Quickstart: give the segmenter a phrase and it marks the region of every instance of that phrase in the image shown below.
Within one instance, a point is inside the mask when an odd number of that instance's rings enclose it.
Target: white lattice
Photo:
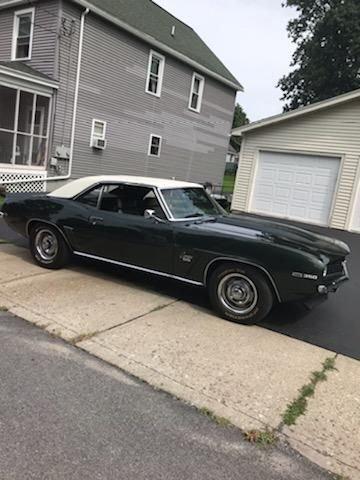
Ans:
[[[38,193],[46,191],[46,174],[43,172],[39,173],[17,172],[0,172],[0,185],[4,184],[7,192],[12,193],[24,193],[33,192]],[[35,180],[38,179],[38,181],[27,182],[25,181],[31,180]],[[14,182],[15,181],[16,183],[7,184],[6,182]]]

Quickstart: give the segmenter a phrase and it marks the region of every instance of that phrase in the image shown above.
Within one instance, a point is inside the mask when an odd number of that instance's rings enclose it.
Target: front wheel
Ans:
[[[70,256],[70,251],[65,241],[59,232],[54,227],[43,224],[38,224],[31,229],[30,234],[30,247],[31,253],[36,263],[45,268],[52,269],[57,269],[61,268],[68,263]]]
[[[245,265],[224,264],[215,269],[210,278],[208,289],[210,300],[214,309],[224,318],[239,323],[248,325],[258,323],[266,317],[272,308],[274,301],[273,292],[267,280],[262,273],[255,268]]]

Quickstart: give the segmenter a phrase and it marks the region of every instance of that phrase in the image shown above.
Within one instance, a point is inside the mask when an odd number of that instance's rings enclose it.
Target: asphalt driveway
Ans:
[[[280,305],[274,309],[266,321],[262,325],[266,328],[353,358],[360,360],[360,240],[360,235],[342,231],[312,226],[305,226],[309,229],[344,241],[349,244],[352,252],[349,261],[350,281],[343,285],[336,294],[331,294],[328,299],[311,310],[300,304],[286,304]],[[145,276],[136,272],[129,272],[121,269],[121,275],[134,282],[142,284],[147,288],[155,290],[205,308],[210,308],[206,295],[202,290],[155,277],[150,280]],[[26,246],[27,242],[9,230],[0,219],[0,238],[7,239],[21,246]],[[86,262],[90,270],[103,270],[116,276],[119,275],[119,268]]]

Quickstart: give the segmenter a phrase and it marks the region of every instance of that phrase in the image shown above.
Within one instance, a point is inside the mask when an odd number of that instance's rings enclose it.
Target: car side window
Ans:
[[[86,205],[88,205],[96,208],[98,205],[100,195],[102,190],[102,186],[99,186],[85,193],[77,198],[76,201]]]
[[[105,211],[116,212],[120,214],[133,215],[143,217],[145,210],[150,209],[154,210],[159,217],[166,218],[152,188],[122,184],[116,184],[114,185],[105,185],[102,194],[99,209]]]

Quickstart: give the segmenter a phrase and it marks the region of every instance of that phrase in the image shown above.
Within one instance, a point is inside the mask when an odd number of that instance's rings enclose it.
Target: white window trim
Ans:
[[[192,78],[188,107],[191,111],[195,112],[200,113],[202,105],[203,96],[205,84],[205,78],[199,74],[195,72],[194,71]],[[195,110],[191,105],[192,98],[194,91],[194,87],[196,78],[200,80],[200,86],[199,97],[198,106]]]
[[[0,163],[0,168],[5,168],[10,170],[23,169],[31,171],[32,170],[46,170],[47,166],[49,150],[49,141],[52,112],[53,104],[52,106],[53,99],[52,95],[39,91],[21,87],[15,87],[2,82],[0,82],[0,86],[10,88],[16,91],[16,100],[15,111],[14,128],[12,129],[0,128],[0,131],[14,135],[11,163]],[[27,92],[34,95],[33,106],[36,105],[37,96],[41,96],[49,98],[48,118],[46,131],[46,135],[34,135],[33,133],[19,132],[18,129],[18,119],[20,103],[20,92]],[[23,135],[31,138],[31,147],[34,137],[43,139],[46,141],[45,156],[45,160],[44,165],[40,166],[29,164],[25,165],[17,164],[15,163],[16,143],[17,135]],[[32,150],[29,149],[29,162],[31,162]]]
[[[34,25],[35,7],[26,9],[20,10],[14,12],[13,32],[12,45],[11,60],[14,61],[30,60],[32,55],[33,35],[34,29]],[[26,57],[17,58],[16,56],[19,22],[18,20],[19,16],[31,13],[31,25],[30,36],[29,51],[29,55]]]
[[[151,134],[150,137],[148,149],[148,156],[159,158],[161,156],[162,140],[162,136],[161,136],[157,134]],[[158,155],[155,155],[151,153],[151,149],[152,143],[153,138],[158,138],[160,139],[159,144],[159,151]]]
[[[157,97],[160,98],[161,96],[165,66],[165,57],[159,53],[153,50],[150,50],[148,64],[148,68],[145,88],[145,92],[149,94]],[[151,71],[151,67],[152,61],[153,56],[154,56],[158,57],[161,61],[160,62],[159,79],[158,84],[158,92],[154,93],[155,92],[152,92],[148,89]]]
[[[97,136],[96,138],[98,138],[102,140],[105,140],[106,138],[106,134],[107,122],[99,119],[95,119],[95,117],[92,121],[92,125],[90,141],[90,147],[94,146],[93,145],[95,129],[95,123],[102,123],[103,125],[103,134],[101,137]]]

